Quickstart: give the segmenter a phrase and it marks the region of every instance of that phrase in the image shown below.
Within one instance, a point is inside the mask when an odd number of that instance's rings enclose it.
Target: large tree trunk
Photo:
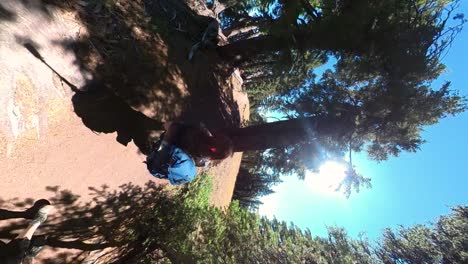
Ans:
[[[352,119],[343,117],[339,118],[335,117],[331,118],[327,117],[309,117],[269,123],[240,128],[232,128],[226,131],[233,141],[235,151],[259,150],[289,146],[297,143],[316,140],[318,137],[329,136],[339,140],[349,136],[353,129],[353,124]]]
[[[356,54],[360,54],[368,48],[370,40],[366,40],[364,34],[358,29],[352,32],[346,31],[345,27],[336,25],[339,21],[324,23],[320,22],[313,25],[309,25],[307,29],[305,28],[295,30],[289,34],[274,35],[274,34],[260,36],[252,38],[240,40],[217,48],[222,57],[230,61],[237,61],[242,62],[260,54],[271,53],[287,49],[308,50],[313,49],[330,51],[331,52],[351,52]]]
[[[241,0],[218,0],[220,1],[215,1],[214,11],[216,15],[220,14],[221,13],[227,9],[232,7],[242,2]]]
[[[218,51],[222,56],[228,60],[241,61],[247,60],[259,54],[275,52],[292,48],[296,48],[301,50],[310,49],[314,49],[332,51],[347,51],[349,45],[340,45],[341,43],[332,36],[328,39],[323,38],[323,36],[319,37],[314,34],[299,33],[292,35],[295,37],[286,38],[282,36],[269,35],[254,37],[256,38],[245,39],[231,43],[227,45],[218,47]]]
[[[262,53],[278,51],[286,48],[291,44],[280,37],[267,35],[269,36],[260,36],[253,38],[240,40],[217,48],[222,57],[229,61],[238,61],[240,62],[245,61],[257,55]]]

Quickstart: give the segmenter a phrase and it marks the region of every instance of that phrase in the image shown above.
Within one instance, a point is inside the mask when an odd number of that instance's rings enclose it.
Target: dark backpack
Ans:
[[[197,173],[195,164],[192,158],[188,154],[178,147],[164,143],[163,143],[162,138],[153,145],[151,153],[148,156],[146,160],[148,170],[155,177],[163,179],[168,179],[172,185],[180,185],[185,184],[191,181],[195,178]]]

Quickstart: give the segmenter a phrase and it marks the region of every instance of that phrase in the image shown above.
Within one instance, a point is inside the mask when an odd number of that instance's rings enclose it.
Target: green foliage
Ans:
[[[418,84],[413,82],[413,88],[405,87],[390,88],[383,78],[377,77],[371,80],[364,80],[354,77],[358,72],[338,64],[333,71],[327,70],[319,81],[310,81],[299,90],[294,90],[282,96],[271,98],[272,109],[286,113],[294,117],[327,116],[334,116],[344,119],[341,129],[325,135],[311,134],[311,140],[292,145],[282,149],[274,149],[267,151],[270,153],[264,161],[276,172],[280,174],[295,173],[300,177],[304,176],[306,170],[316,170],[323,161],[330,159],[342,159],[345,153],[350,151],[357,152],[366,150],[370,158],[379,161],[387,159],[390,155],[397,156],[403,151],[416,152],[424,141],[421,136],[424,126],[435,124],[441,119],[449,115],[454,115],[466,110],[466,99],[455,92],[449,90],[449,83],[444,84],[439,90],[433,90],[424,82]],[[369,180],[359,175],[351,163],[348,175],[342,187],[347,196],[351,193],[351,185],[357,191],[360,186],[369,186]]]
[[[234,190],[233,199],[238,201],[241,207],[250,209],[251,210],[256,210],[261,203],[259,198],[272,193],[271,188],[281,182],[279,174],[271,170],[271,165],[268,165],[265,159],[265,154],[260,151],[253,151],[251,152],[244,152],[242,159],[241,166],[238,173]]]
[[[141,212],[146,214],[144,219],[133,232],[137,234],[138,240],[142,244],[144,249],[138,253],[144,255],[157,249],[164,251],[168,258],[178,262],[190,259],[193,248],[192,240],[196,239],[200,222],[204,219],[206,211],[213,210],[209,205],[209,200],[212,188],[212,180],[210,176],[205,174],[198,175],[196,179],[186,187],[169,191],[163,191],[154,196],[154,206],[147,212]],[[146,262],[150,260],[141,256],[140,258],[142,262]]]
[[[337,141],[341,139],[333,135],[325,135],[322,140],[321,145],[333,150],[346,150],[351,142],[352,151],[360,151],[366,146],[371,159],[384,160],[390,155],[396,156],[402,151],[416,151],[424,141],[420,133],[423,127],[437,123],[441,118],[461,112],[466,109],[466,99],[449,90],[449,83],[444,84],[439,90],[433,90],[424,83],[414,83],[412,88],[398,89],[393,90],[386,86],[386,81],[379,78],[364,81],[351,79],[355,72],[337,65],[335,71],[328,70],[319,82],[309,82],[301,91],[290,93],[279,110],[295,113],[299,116],[319,116],[323,115],[346,116],[355,123],[344,131],[348,138],[342,137],[343,141]]]
[[[223,18],[233,23],[226,23],[225,30],[247,26],[256,28],[255,35],[234,37],[230,46],[221,48],[245,58],[241,63],[244,71],[243,75],[253,107],[282,112],[289,119],[305,117],[324,117],[337,120],[342,123],[340,128],[326,134],[311,134],[310,139],[264,153],[263,161],[275,174],[296,174],[303,178],[306,170],[316,170],[324,159],[341,159],[345,153],[367,151],[370,158],[379,161],[398,155],[403,151],[416,152],[425,141],[421,136],[424,127],[435,124],[448,115],[454,115],[466,110],[466,99],[450,89],[449,81],[438,89],[431,88],[431,82],[440,76],[446,67],[439,60],[467,21],[462,14],[455,14],[459,0],[389,0],[385,1],[351,0],[338,1],[330,0],[303,0],[283,1],[260,0],[256,1],[243,1],[244,5],[237,6],[236,13],[227,13]],[[351,191],[350,186],[360,187],[369,185],[369,180],[358,174],[351,163],[348,175],[342,187],[347,196]],[[330,55],[337,59],[335,69],[326,71],[321,78],[315,78],[314,69],[326,62]],[[239,18],[243,21],[240,25],[232,22]],[[244,6],[249,9],[241,11]]]
[[[245,81],[245,87],[249,96],[249,101],[254,111],[260,107],[270,107],[272,102],[268,100],[272,95],[284,94],[301,86],[305,80],[315,78],[312,73],[313,69],[322,65],[328,60],[325,52],[307,52],[301,53],[285,51],[280,53],[262,58],[256,58],[249,61],[243,66],[244,70],[243,76]]]
[[[384,232],[380,247],[377,251],[377,254],[382,261],[386,263],[468,263],[468,238],[466,234],[468,234],[468,206],[456,206],[453,210],[451,215],[440,217],[436,224],[429,226],[417,225],[410,228],[400,227],[396,232],[387,228]]]
[[[350,239],[347,233],[343,228],[333,227],[328,227],[328,238],[315,238],[319,246],[315,255],[316,263],[369,263],[367,264],[375,263],[379,263],[372,251],[372,247],[366,237],[361,236],[358,240]]]
[[[201,173],[203,174],[197,176],[194,181],[188,184],[181,194],[183,198],[184,203],[190,206],[197,207],[205,207],[209,206],[209,203],[213,186],[212,177],[206,173]]]
[[[464,263],[468,260],[467,242],[468,220],[468,206],[454,207],[452,215],[442,216],[436,224],[428,226],[419,225],[409,228],[402,227],[396,231],[386,229],[379,244],[371,244],[363,235],[358,239],[351,239],[343,228],[329,227],[327,238],[313,237],[310,230],[302,230],[293,224],[275,219],[267,219],[240,207],[238,202],[234,202],[227,208],[221,209],[209,206],[208,199],[211,179],[205,174],[187,187],[170,192],[158,188],[155,193],[147,193],[154,199],[153,206],[142,210],[140,220],[125,231],[127,240],[134,240],[135,250],[130,254],[132,263],[308,263],[324,264],[329,263]],[[116,229],[116,235],[122,231]]]

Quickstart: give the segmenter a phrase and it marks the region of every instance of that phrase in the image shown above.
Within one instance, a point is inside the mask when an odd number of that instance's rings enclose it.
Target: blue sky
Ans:
[[[264,205],[260,207],[260,214],[271,216],[275,215],[279,220],[291,221],[302,228],[309,228],[314,235],[326,236],[326,226],[336,225],[346,228],[351,236],[355,237],[361,232],[365,232],[370,239],[377,239],[384,228],[402,225],[408,226],[436,221],[439,216],[450,212],[450,206],[468,204],[468,111],[459,115],[441,120],[438,124],[426,128],[422,137],[428,141],[417,153],[404,153],[398,157],[379,163],[368,160],[365,154],[355,154],[352,159],[359,172],[368,177],[372,177],[372,189],[364,189],[359,193],[353,193],[349,199],[337,194],[321,192],[311,187],[313,180],[302,181],[294,177],[284,177],[284,182],[274,188],[275,193],[263,198]],[[464,30],[460,33],[443,61],[447,66],[446,73],[434,84],[434,88],[440,87],[444,80],[452,81],[452,89],[458,90],[461,95],[468,96],[468,29],[466,25]],[[459,12],[468,14],[468,1],[462,1]]]

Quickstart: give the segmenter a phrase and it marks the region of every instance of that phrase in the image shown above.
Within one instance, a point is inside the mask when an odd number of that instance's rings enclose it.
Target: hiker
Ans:
[[[26,229],[22,231],[19,235],[8,243],[0,242],[0,264],[21,264],[32,263],[33,259],[45,243],[45,239],[44,236],[37,236],[33,238],[33,235],[39,226],[46,221],[48,215],[52,209],[49,201],[42,199],[35,202],[33,206],[27,210],[23,211],[12,211],[0,209],[0,220],[15,218],[33,219]]]
[[[212,134],[203,124],[199,125],[190,125],[179,123],[166,123],[165,126],[166,131],[155,145],[152,152],[147,159],[147,165],[148,169],[153,176],[160,178],[168,178],[171,184],[176,185],[184,184],[193,180],[196,174],[196,167],[206,167],[211,161],[219,161],[228,157],[232,154],[233,149],[232,142],[229,138],[221,134]]]

